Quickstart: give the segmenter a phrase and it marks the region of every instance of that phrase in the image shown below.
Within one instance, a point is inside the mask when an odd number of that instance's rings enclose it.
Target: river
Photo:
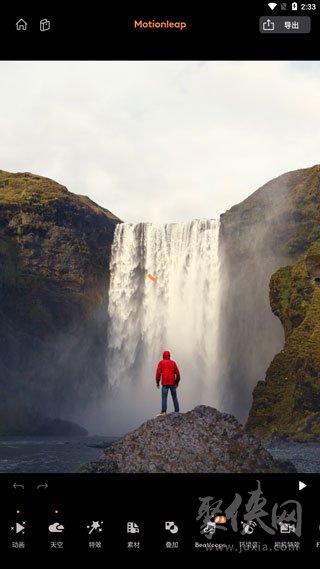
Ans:
[[[0,473],[74,473],[83,463],[98,458],[103,452],[103,447],[107,447],[115,438],[104,436],[74,437],[14,437],[0,437]],[[299,473],[320,473],[320,443],[295,443],[291,442],[274,444],[267,448],[275,459],[290,460],[295,466]]]

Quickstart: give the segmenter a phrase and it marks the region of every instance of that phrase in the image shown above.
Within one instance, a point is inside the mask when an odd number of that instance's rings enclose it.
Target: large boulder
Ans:
[[[108,473],[112,472],[127,473],[203,473],[226,472],[240,473],[251,472],[284,472],[295,469],[289,464],[277,462],[272,457],[262,446],[260,442],[248,434],[234,417],[207,406],[199,406],[184,414],[174,413],[149,420],[143,424],[137,429],[115,442],[106,450],[101,458],[87,465],[83,472],[91,472]]]

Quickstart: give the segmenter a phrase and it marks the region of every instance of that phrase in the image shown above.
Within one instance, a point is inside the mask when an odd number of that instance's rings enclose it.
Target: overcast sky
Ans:
[[[320,161],[320,63],[255,62],[1,62],[0,117],[0,169],[16,172],[28,171],[52,178],[67,186],[70,191],[86,195],[127,222],[149,221],[159,223],[181,221],[205,217],[215,218],[271,179],[289,170],[312,166]]]

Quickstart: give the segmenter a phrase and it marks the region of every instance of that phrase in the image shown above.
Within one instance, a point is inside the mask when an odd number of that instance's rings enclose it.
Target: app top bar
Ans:
[[[155,60],[185,59],[252,60],[287,60],[320,59],[320,46],[318,40],[320,16],[320,4],[257,2],[253,5],[246,3],[211,5],[210,10],[206,7],[173,11],[151,7],[145,11],[113,7],[104,10],[79,7],[69,12],[54,8],[31,9],[27,6],[2,11],[0,22],[0,47],[2,60],[111,60]]]

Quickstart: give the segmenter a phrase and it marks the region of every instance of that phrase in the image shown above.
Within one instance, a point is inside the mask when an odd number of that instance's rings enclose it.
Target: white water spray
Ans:
[[[156,367],[164,349],[168,349],[180,369],[181,381],[178,393],[181,411],[185,411],[199,404],[219,406],[219,370],[217,349],[219,324],[219,261],[218,254],[219,220],[196,220],[191,222],[164,225],[142,224],[119,224],[115,231],[110,264],[109,319],[107,357],[107,370],[108,390],[105,414],[108,432],[121,433],[154,416],[160,409],[160,393],[156,390],[155,377]],[[147,277],[148,273],[157,278],[156,282]],[[173,405],[168,395],[169,411]]]

